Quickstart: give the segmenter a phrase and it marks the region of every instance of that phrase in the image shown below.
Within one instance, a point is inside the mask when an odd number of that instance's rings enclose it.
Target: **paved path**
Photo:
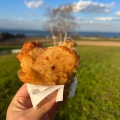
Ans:
[[[111,41],[107,42],[109,41],[78,41],[77,44],[80,45],[94,46],[109,46],[120,47],[120,42],[115,42]]]

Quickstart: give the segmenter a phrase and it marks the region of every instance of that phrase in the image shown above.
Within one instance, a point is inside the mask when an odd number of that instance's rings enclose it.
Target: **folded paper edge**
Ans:
[[[39,101],[38,99],[36,104],[33,102],[36,101],[35,99],[37,98],[35,98],[35,95],[32,95],[31,92],[32,92],[31,85],[34,86],[35,89],[35,86],[33,84],[29,84],[27,83],[28,94],[29,93],[32,103],[32,105],[33,105],[34,109],[37,109],[37,106],[48,95],[55,91],[55,90],[57,90],[56,88],[54,91],[51,92],[48,94],[44,98]],[[76,88],[77,87],[77,80],[75,76],[73,84],[71,85],[71,89],[69,93],[68,98],[74,97],[75,94]],[[63,92],[64,92],[64,85],[54,85],[54,86],[62,86],[62,87],[58,88],[58,90],[59,91],[56,98],[56,102],[58,102],[58,101],[63,101]],[[52,86],[50,86],[50,89]],[[62,96],[61,96],[61,93],[62,93]],[[49,89],[49,88],[46,88]],[[38,87],[38,86],[37,86]],[[45,86],[46,87],[46,86]],[[48,86],[47,86],[48,87]],[[61,89],[60,89],[61,88]],[[46,90],[46,89],[45,89]],[[43,91],[44,92],[44,91]],[[61,97],[60,96],[61,96]],[[34,98],[33,98],[34,97]]]

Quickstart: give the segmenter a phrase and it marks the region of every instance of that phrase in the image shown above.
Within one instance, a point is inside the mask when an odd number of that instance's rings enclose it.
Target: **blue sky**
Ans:
[[[43,29],[43,25],[47,18],[45,14],[47,7],[56,8],[60,5],[64,5],[64,6],[70,3],[73,7],[73,14],[80,25],[79,31],[94,31],[113,32],[120,32],[120,0],[0,0],[0,28],[25,29],[30,29],[39,30]]]

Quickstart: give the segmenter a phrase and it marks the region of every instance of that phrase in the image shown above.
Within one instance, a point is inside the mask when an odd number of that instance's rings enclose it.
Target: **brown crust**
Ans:
[[[26,83],[44,85],[69,85],[71,77],[74,75],[78,65],[79,57],[76,53],[75,51],[71,50],[66,47],[62,46],[55,46],[47,48],[40,47],[42,46],[36,42],[28,42],[23,45],[22,52],[17,55],[17,57],[19,60],[21,64],[21,68],[18,73],[18,78],[19,76],[20,80]]]

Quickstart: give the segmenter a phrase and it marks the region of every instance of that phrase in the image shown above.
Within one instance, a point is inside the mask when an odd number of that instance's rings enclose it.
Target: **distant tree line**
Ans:
[[[23,34],[17,34],[15,35],[10,33],[4,32],[2,33],[0,33],[0,41],[13,38],[22,38],[26,36]]]

